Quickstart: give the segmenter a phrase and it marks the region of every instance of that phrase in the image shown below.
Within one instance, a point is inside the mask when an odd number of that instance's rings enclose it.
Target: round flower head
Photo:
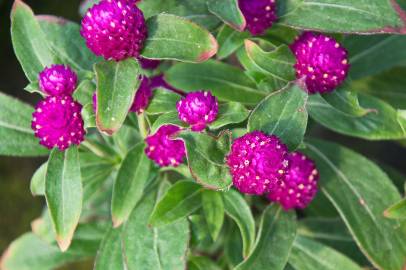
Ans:
[[[161,167],[168,166],[173,166],[175,167],[182,163],[185,156],[186,155],[184,143],[182,140],[170,138],[180,131],[180,127],[173,125],[164,125],[159,128],[156,133],[146,138],[145,141],[147,145],[145,152],[147,156]]]
[[[243,136],[235,140],[232,145],[231,151],[227,158],[227,163],[230,168],[234,186],[242,193],[261,195],[270,191],[275,186],[278,181],[283,178],[288,167],[287,153],[287,147],[281,142],[279,138],[273,135],[267,135],[259,131],[254,131]]]
[[[157,68],[160,64],[162,62],[158,60],[154,60],[143,58],[144,57],[139,57],[138,59],[141,66],[144,69],[152,70]]]
[[[277,186],[272,189],[268,195],[268,198],[272,201],[280,203],[284,209],[288,210],[294,208],[304,209],[313,199],[317,192],[317,183],[319,178],[319,174],[315,166],[314,162],[299,152],[295,152],[288,155],[289,164],[289,168],[284,179],[277,182]]]
[[[82,107],[79,103],[74,101],[71,96],[67,95],[65,96],[51,96],[46,98],[38,103],[33,114],[32,124],[32,128],[35,132],[35,136],[39,138],[41,144],[50,149],[57,147],[61,150],[67,149],[70,145],[74,144],[79,145],[84,139],[85,132],[81,112]]]
[[[85,38],[86,43],[90,50],[98,56],[102,56],[107,60],[113,59],[117,61],[132,57],[138,57],[147,34],[147,30],[144,17],[142,12],[135,4],[134,0],[102,0],[100,3],[96,4],[88,10],[82,21],[81,35]]]
[[[51,65],[51,67],[47,67],[40,73],[38,78],[40,89],[49,95],[54,96],[69,95],[73,93],[76,88],[78,79],[76,74],[70,67],[62,65]]]
[[[251,33],[253,35],[260,35],[264,33],[266,29],[270,28],[277,19],[276,8],[276,0],[239,0],[239,6],[242,13],[245,18],[247,24],[246,27]]]
[[[147,77],[143,76],[144,77],[140,78],[141,82],[139,87],[137,91],[131,108],[130,109],[131,112],[135,112],[139,114],[143,112],[148,106],[150,100],[152,96],[152,91],[150,85],[150,81]]]
[[[204,129],[206,125],[212,122],[216,119],[218,112],[218,105],[217,98],[212,95],[210,91],[199,91],[190,93],[189,93],[183,98],[177,102],[177,106],[178,116],[181,120],[191,125],[193,131],[200,131]]]
[[[332,91],[344,81],[347,75],[349,68],[348,58],[346,49],[341,46],[335,39],[321,34],[316,34],[309,32],[304,32],[290,47],[296,57],[296,62],[295,66],[296,72],[296,77],[299,79],[304,78],[307,90],[310,93],[323,93]]]

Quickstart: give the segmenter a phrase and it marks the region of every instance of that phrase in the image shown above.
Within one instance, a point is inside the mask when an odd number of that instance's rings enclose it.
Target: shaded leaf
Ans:
[[[387,209],[385,210],[384,214],[387,218],[396,219],[406,219],[406,199],[404,199],[400,201],[391,206]]]
[[[250,36],[251,35],[247,32],[239,32],[226,25],[223,25],[223,26],[220,30],[217,36],[217,40],[219,44],[219,49],[217,54],[217,58],[219,59],[223,59],[229,56],[237,50],[242,46],[244,45],[244,40]]]
[[[110,228],[105,235],[102,241],[96,257],[95,262],[94,270],[124,270],[124,265],[122,251],[122,240],[121,235],[122,231],[121,228],[114,229]]]
[[[212,261],[209,258],[201,256],[193,256],[189,258],[188,269],[191,270],[219,270],[222,269],[218,266]]]
[[[163,88],[159,88],[154,90],[153,96],[150,102],[146,111],[149,114],[155,114],[166,113],[172,111],[176,111],[176,103],[180,100],[181,96],[169,90]]]
[[[215,121],[213,122],[209,125],[211,129],[217,129],[225,126],[229,124],[240,123],[244,121],[249,115],[249,110],[246,109],[241,103],[233,102],[226,102],[228,103],[219,104],[219,108],[218,115]]]
[[[209,190],[205,190],[202,194],[202,203],[204,214],[205,212],[205,217],[209,231],[213,240],[216,240],[220,232],[223,225],[224,217],[224,206],[223,199],[220,192],[213,191]]]
[[[44,196],[45,194],[45,183],[47,167],[47,163],[44,163],[36,170],[31,179],[30,186],[31,193],[35,196]]]
[[[238,0],[208,0],[208,6],[209,10],[227,24],[239,31],[245,30],[246,25],[246,21],[242,13],[239,8],[238,4]]]

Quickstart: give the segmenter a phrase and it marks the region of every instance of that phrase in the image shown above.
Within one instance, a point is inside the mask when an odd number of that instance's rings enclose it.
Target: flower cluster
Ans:
[[[264,33],[267,29],[271,27],[273,23],[277,20],[276,7],[276,0],[239,0],[238,2],[241,11],[246,21],[246,28],[250,31],[252,35],[260,35]]]
[[[288,153],[287,146],[283,144],[279,138],[273,135],[268,135],[260,131],[254,131],[243,136],[237,139],[233,142],[231,151],[227,157],[227,161],[233,181],[234,186],[242,193],[257,195],[261,195],[268,194],[268,197],[271,201],[278,202],[286,209],[297,208],[304,208],[310,203],[316,194],[317,190],[318,173],[313,162],[308,158],[299,152]]]
[[[44,69],[39,75],[39,85],[42,91],[49,96],[37,104],[34,111],[31,125],[36,137],[40,138],[40,144],[50,149],[56,147],[63,151],[73,144],[79,145],[84,139],[85,132],[83,120],[81,114],[82,105],[75,101],[71,96],[76,88],[77,80],[77,74],[67,66],[59,65],[53,65]]]

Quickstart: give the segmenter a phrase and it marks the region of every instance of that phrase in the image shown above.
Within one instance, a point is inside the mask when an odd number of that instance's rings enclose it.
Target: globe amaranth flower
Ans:
[[[152,96],[152,90],[150,86],[150,80],[145,76],[141,77],[140,78],[141,82],[139,87],[137,91],[132,105],[130,109],[131,112],[135,112],[138,114],[142,113],[148,106],[151,98]]]
[[[147,35],[147,30],[143,13],[135,4],[134,0],[102,0],[100,3],[96,4],[88,10],[85,16],[82,20],[81,35],[86,41],[88,47],[95,55],[102,56],[107,60],[113,59],[117,61],[132,57],[138,57],[140,52],[143,47],[144,41]]]
[[[290,47],[296,57],[296,62],[295,66],[296,72],[296,76],[299,80],[303,78],[308,92],[311,93],[323,93],[332,91],[344,81],[348,73],[349,67],[347,51],[333,38],[320,34],[315,34],[311,32],[304,32]]]
[[[137,91],[132,104],[129,110],[131,112],[135,112],[139,114],[143,112],[148,106],[151,98],[152,96],[152,89],[150,86],[150,80],[145,76],[143,76],[139,78],[141,82]],[[97,92],[94,92],[92,97],[93,105],[93,111],[96,112],[97,106]]]
[[[298,152],[294,152],[288,155],[289,164],[289,168],[284,179],[279,180],[276,187],[273,188],[268,195],[268,198],[272,201],[280,203],[284,209],[288,210],[294,208],[304,209],[313,199],[317,192],[317,183],[319,178],[319,174],[313,161],[304,155]]]
[[[230,154],[227,157],[227,163],[230,169],[234,186],[242,193],[261,195],[267,193],[284,177],[289,164],[287,158],[288,151],[286,145],[283,144],[277,136],[269,135],[259,131],[254,131],[243,136],[237,139],[233,142]]]
[[[185,97],[178,101],[176,105],[179,119],[191,125],[192,131],[200,131],[204,129],[206,125],[212,122],[216,119],[218,112],[218,105],[217,98],[212,95],[210,91],[198,91],[196,92],[188,93]]]
[[[179,139],[173,139],[172,136],[175,136],[180,130],[179,126],[171,125],[164,125],[159,128],[155,134],[148,136],[145,140],[147,147],[145,148],[145,152],[147,156],[161,167],[168,166],[173,166],[175,167],[182,163],[184,158],[186,154],[184,142]]]
[[[73,93],[76,88],[78,79],[76,74],[69,66],[61,65],[51,65],[50,67],[46,67],[38,76],[39,86],[42,91],[47,94],[53,96],[69,95]]]
[[[157,60],[142,58],[144,57],[139,57],[138,59],[140,64],[143,69],[151,70],[155,69],[160,65],[161,61]]]
[[[246,21],[246,28],[250,31],[252,35],[260,35],[264,33],[267,29],[271,27],[273,23],[277,20],[276,5],[276,0],[238,0],[239,7]]]
[[[56,147],[63,151],[73,144],[79,145],[84,139],[85,132],[83,120],[81,114],[82,106],[69,95],[63,96],[50,96],[46,98],[38,103],[33,114],[32,125],[31,125],[36,137],[40,138],[40,144],[50,149]]]

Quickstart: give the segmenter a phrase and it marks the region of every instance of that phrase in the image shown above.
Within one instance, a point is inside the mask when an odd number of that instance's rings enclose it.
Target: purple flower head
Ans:
[[[239,0],[239,7],[242,13],[245,18],[247,23],[246,28],[250,31],[252,35],[260,35],[264,33],[267,29],[271,27],[273,23],[277,20],[276,5],[276,0]]]
[[[56,96],[69,95],[73,93],[76,88],[77,84],[77,76],[75,72],[68,66],[62,65],[51,65],[50,67],[46,67],[39,75],[38,80],[40,89],[45,93],[51,96]]]
[[[139,87],[137,91],[132,105],[130,109],[131,112],[135,112],[138,114],[142,113],[148,106],[151,98],[152,96],[152,91],[150,85],[150,80],[145,76],[144,76],[140,78],[141,82]]]
[[[304,32],[290,47],[296,57],[296,62],[295,66],[296,72],[296,77],[299,79],[304,78],[307,90],[310,94],[330,92],[339,86],[345,79],[348,73],[349,67],[347,51],[333,38],[320,34],[315,34],[311,32]]]
[[[288,210],[294,208],[304,209],[313,199],[317,192],[317,183],[319,178],[319,174],[313,161],[304,155],[298,152],[290,153],[288,157],[289,163],[289,168],[284,179],[277,182],[277,186],[272,189],[268,195],[268,198],[272,201],[280,203],[285,210]]]
[[[279,138],[273,135],[267,135],[259,131],[254,131],[243,136],[237,139],[233,142],[231,151],[227,158],[227,163],[230,168],[234,186],[242,193],[261,195],[268,192],[283,178],[288,167],[287,153],[288,153],[287,147],[281,142]]]
[[[141,66],[144,69],[152,70],[157,68],[160,64],[162,62],[158,60],[154,60],[143,58],[144,57],[139,57],[138,59]]]
[[[134,0],[102,0],[100,3],[96,4],[88,10],[82,21],[81,35],[86,41],[88,47],[95,55],[102,56],[107,60],[112,59],[118,61],[131,57],[138,57],[140,52],[143,47],[144,41],[147,35],[147,30],[143,13],[135,4]]]
[[[182,140],[170,138],[180,131],[180,127],[173,125],[164,125],[159,128],[155,134],[148,136],[145,140],[147,146],[145,150],[146,155],[157,164],[162,167],[167,166],[171,166],[175,167],[182,163],[186,153],[184,143]]]
[[[31,125],[36,137],[40,138],[40,144],[50,149],[57,147],[62,151],[66,149],[73,144],[79,145],[84,139],[85,132],[83,120],[81,114],[82,105],[75,101],[68,95],[63,96],[50,96],[46,98],[38,103],[33,114],[32,125]]]
[[[191,125],[192,131],[202,131],[206,126],[208,124],[212,122],[216,119],[218,112],[218,105],[217,98],[212,95],[210,91],[198,91],[196,92],[188,93],[185,97],[178,101],[176,106],[177,106],[178,115],[179,119]]]

